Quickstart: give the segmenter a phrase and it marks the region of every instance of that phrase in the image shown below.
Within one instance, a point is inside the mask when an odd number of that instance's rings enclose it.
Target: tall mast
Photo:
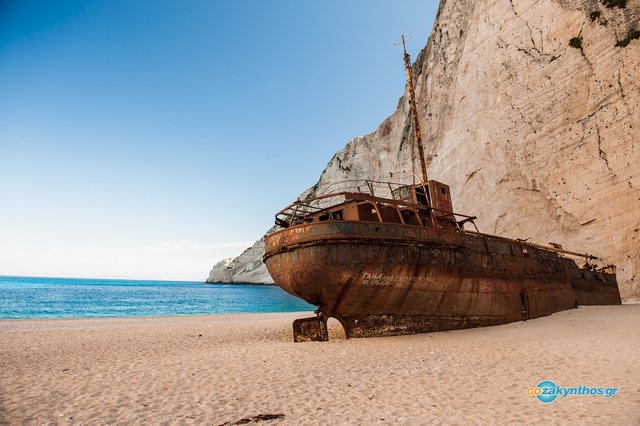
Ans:
[[[413,124],[418,147],[422,174],[423,184],[428,183],[427,171],[421,134],[417,112],[414,89],[412,79],[410,57],[406,50],[405,39],[403,34],[402,36],[402,42],[404,54],[404,60],[408,86],[410,95],[410,107],[413,120]]]

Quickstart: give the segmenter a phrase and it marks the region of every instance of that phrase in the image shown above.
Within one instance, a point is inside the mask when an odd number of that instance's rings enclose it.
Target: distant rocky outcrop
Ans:
[[[430,178],[450,184],[455,211],[477,215],[480,231],[545,243],[551,241],[576,250],[593,253],[618,266],[618,278],[624,299],[640,297],[640,0],[442,0],[430,39],[413,66],[418,108],[426,146]],[[329,161],[317,184],[306,193],[318,191],[337,181],[363,178],[389,180],[390,173],[410,168],[412,154],[410,113],[406,96],[401,97],[396,111],[371,134],[353,139]],[[234,261],[216,264],[210,276],[226,282],[272,282],[260,260],[263,250],[263,238]]]
[[[264,236],[251,247],[245,250],[242,254],[235,258],[230,258],[224,259],[214,265],[206,281],[209,283],[239,283],[262,284],[274,284],[273,280],[269,274],[262,260],[262,256],[264,253]]]

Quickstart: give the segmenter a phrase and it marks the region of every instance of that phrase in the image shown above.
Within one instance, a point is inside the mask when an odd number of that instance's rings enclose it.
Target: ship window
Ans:
[[[331,213],[330,215],[330,219],[333,220],[344,220],[343,214],[343,210],[338,210],[336,211]]]
[[[400,218],[398,214],[398,212],[394,207],[386,206],[379,206],[383,220],[386,223],[401,223]]]
[[[404,209],[406,210],[401,210],[401,213],[404,220],[405,224],[412,225],[417,225],[417,226],[421,225],[415,211],[408,209]]]
[[[446,191],[444,187],[441,187],[441,192],[442,194],[446,194]]]
[[[379,222],[379,220],[376,211],[371,203],[366,202],[364,203],[358,204],[358,216],[359,220],[364,221],[368,221]]]
[[[425,194],[424,188],[418,187],[415,188],[416,194],[416,198],[418,203],[424,205],[428,205],[427,200],[427,198]]]
[[[319,217],[319,221],[325,221],[329,220],[329,215],[328,213],[320,216]]]

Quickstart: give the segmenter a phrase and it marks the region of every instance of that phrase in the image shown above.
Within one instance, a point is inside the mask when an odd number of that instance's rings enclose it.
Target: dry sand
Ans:
[[[0,423],[19,424],[232,424],[247,419],[264,424],[428,424],[559,423],[640,424],[640,304],[610,307],[585,307],[534,320],[495,327],[399,337],[343,340],[334,324],[331,342],[291,343],[291,320],[308,314],[262,314],[116,319],[0,321]],[[617,396],[607,397],[570,396],[545,405],[526,393],[526,389],[547,378],[562,386],[620,386]],[[280,415],[278,420],[261,420],[257,415]]]

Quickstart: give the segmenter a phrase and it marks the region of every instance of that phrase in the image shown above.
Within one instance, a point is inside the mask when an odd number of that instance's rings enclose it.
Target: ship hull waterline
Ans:
[[[311,325],[317,336],[308,340],[326,340],[326,320],[332,316],[342,324],[347,338],[421,333],[501,324],[540,317],[582,305],[621,304],[615,275],[578,268],[574,261],[519,241],[474,233],[392,224],[345,221],[326,221],[282,229],[266,237],[264,261],[276,284],[288,292],[318,307],[319,317]],[[311,319],[294,325],[294,335],[306,326]]]

